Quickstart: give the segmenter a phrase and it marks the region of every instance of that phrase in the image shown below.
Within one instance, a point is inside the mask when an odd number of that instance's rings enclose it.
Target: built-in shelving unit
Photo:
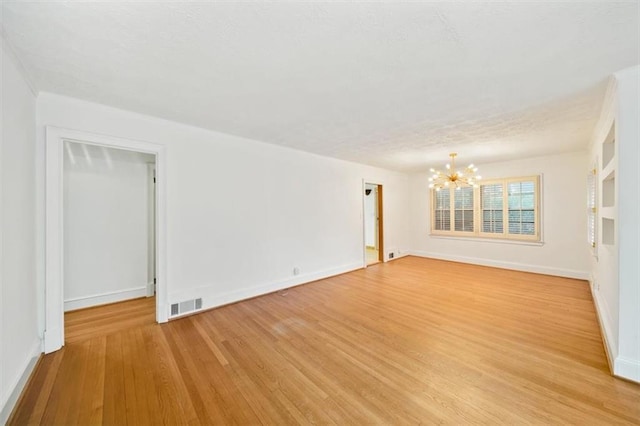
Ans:
[[[601,244],[611,246],[615,245],[616,213],[616,169],[617,165],[616,148],[615,121],[614,121],[605,140],[602,144],[602,164],[598,175],[601,176],[599,188],[601,196],[599,209],[600,213],[601,237]]]
[[[601,187],[602,199],[602,207],[615,207],[615,170],[612,170],[602,181]]]
[[[615,245],[615,223],[614,219],[610,219],[602,216],[602,244],[609,245]]]
[[[615,127],[616,126],[612,125],[607,137],[602,145],[602,170],[606,169],[614,158],[615,154]]]
[[[615,73],[609,81],[599,120],[594,132],[590,153],[591,169],[587,178],[588,238],[594,256],[590,259],[591,269],[589,273],[592,292],[611,369],[614,375],[640,383],[640,337],[637,326],[640,322],[638,274],[640,243],[637,236],[640,231],[640,195],[637,190],[638,178],[638,157],[640,153],[640,128],[637,123],[640,112],[640,65]]]

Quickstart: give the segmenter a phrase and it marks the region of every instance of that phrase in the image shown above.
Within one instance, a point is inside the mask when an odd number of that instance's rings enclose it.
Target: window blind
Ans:
[[[435,197],[435,207],[434,211],[435,215],[434,226],[436,230],[444,231],[448,231],[451,229],[450,206],[450,192],[447,190],[440,191],[434,191]]]
[[[470,232],[474,231],[474,187],[465,187],[463,188],[458,188],[453,191],[454,195],[454,231]]]
[[[503,206],[503,185],[499,183],[497,184],[481,185],[481,198],[482,212],[482,232],[487,233],[493,233],[502,234],[504,231]]]
[[[531,181],[523,181],[521,182],[513,182],[508,184],[508,234],[535,235],[535,182]]]
[[[596,196],[596,174],[595,169],[587,176],[587,237],[589,245],[594,249],[596,246],[596,205],[597,201]]]

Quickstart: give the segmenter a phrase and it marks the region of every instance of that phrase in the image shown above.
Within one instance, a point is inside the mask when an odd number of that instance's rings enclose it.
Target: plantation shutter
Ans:
[[[435,205],[434,214],[435,212],[434,224],[435,230],[447,231],[451,230],[450,203],[450,192],[447,188],[446,190],[434,191]]]
[[[503,204],[503,183],[496,183],[498,184],[481,185],[480,189],[481,197],[481,205],[482,225],[481,232],[488,233],[502,234],[504,231]]]
[[[596,180],[595,168],[594,171],[588,175],[587,180],[587,220],[588,224],[587,235],[589,245],[593,248],[597,247],[596,246]]]
[[[470,232],[474,231],[474,187],[464,187],[462,188],[458,188],[453,191],[454,195],[454,212],[455,218],[454,229],[455,231]]]
[[[522,235],[535,235],[536,231],[535,220],[535,181],[522,181],[520,182],[512,182],[507,184],[508,206],[508,233]]]

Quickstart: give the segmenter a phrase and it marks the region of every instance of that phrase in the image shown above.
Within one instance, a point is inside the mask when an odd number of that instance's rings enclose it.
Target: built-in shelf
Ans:
[[[615,245],[615,220],[613,219],[602,217],[602,244],[607,245]]]
[[[611,127],[609,133],[607,137],[602,145],[602,169],[606,168],[615,156],[615,121]]]
[[[615,221],[617,217],[616,200],[616,169],[617,165],[615,144],[616,140],[615,129],[615,120],[612,124],[606,137],[602,144],[602,165],[599,174],[602,178],[600,184],[601,203],[599,212],[601,229],[601,244],[611,246],[615,245]]]
[[[604,207],[600,209],[600,216],[605,218],[614,219],[615,219],[616,211],[615,207]]]
[[[611,207],[615,206],[615,170],[612,170],[602,181],[602,207]]]

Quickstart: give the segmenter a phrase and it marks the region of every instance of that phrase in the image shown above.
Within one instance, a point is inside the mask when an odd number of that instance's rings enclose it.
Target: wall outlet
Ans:
[[[388,257],[389,259],[393,259],[394,257],[394,252],[389,252]]]
[[[293,270],[293,275],[299,275],[300,273],[300,268],[296,267],[294,267]]]

